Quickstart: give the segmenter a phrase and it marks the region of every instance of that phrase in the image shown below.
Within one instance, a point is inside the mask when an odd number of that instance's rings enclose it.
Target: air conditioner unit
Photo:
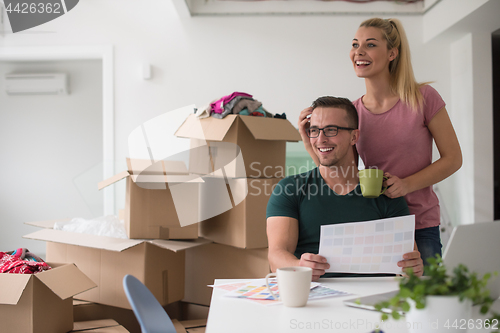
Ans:
[[[7,95],[62,95],[69,94],[68,76],[64,73],[55,73],[51,74],[5,74],[5,87]]]

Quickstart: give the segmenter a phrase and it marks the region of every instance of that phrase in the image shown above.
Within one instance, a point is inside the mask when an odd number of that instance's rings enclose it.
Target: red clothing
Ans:
[[[413,111],[400,101],[392,108],[382,114],[374,114],[364,107],[361,97],[353,103],[358,112],[359,120],[360,137],[356,146],[360,156],[366,168],[375,167],[399,177],[404,178],[418,172],[432,163],[432,135],[427,127],[431,120],[441,109],[445,107],[445,103],[437,91],[428,84],[420,88],[424,98],[425,104],[422,111]],[[418,190],[405,196],[411,214],[415,214],[416,220],[416,229],[438,226],[440,222],[440,214],[439,201],[431,186]]]
[[[13,255],[4,252],[0,252],[0,273],[32,274],[40,272],[47,270],[51,268],[48,264],[43,261],[38,261],[30,260],[24,257],[24,255],[28,251],[21,249],[17,249]]]

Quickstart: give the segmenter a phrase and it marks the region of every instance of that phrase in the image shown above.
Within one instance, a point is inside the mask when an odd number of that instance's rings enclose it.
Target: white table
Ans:
[[[374,278],[346,278],[320,279],[319,282],[331,288],[351,293],[353,295],[328,298],[311,301],[304,308],[288,308],[281,305],[264,306],[248,300],[225,297],[223,295],[226,291],[214,288],[210,307],[206,333],[231,333],[298,332],[354,332],[367,333],[373,331],[376,325],[380,323],[380,313],[372,311],[348,307],[343,304],[343,300],[351,298],[390,291],[398,289],[398,280],[394,277],[376,277]],[[403,333],[408,332],[405,321],[402,319],[398,321],[391,320],[382,323],[382,329],[384,333]],[[248,280],[220,280],[215,280],[215,285],[220,284],[250,281]],[[479,315],[479,308],[473,307],[473,318],[486,318]],[[470,330],[467,332],[489,332],[486,330]],[[500,311],[500,304],[495,304],[496,311]]]

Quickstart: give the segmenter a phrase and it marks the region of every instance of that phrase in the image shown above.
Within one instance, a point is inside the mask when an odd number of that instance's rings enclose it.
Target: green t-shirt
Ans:
[[[384,195],[374,198],[366,198],[362,196],[359,184],[354,190],[345,195],[338,195],[327,185],[319,172],[319,167],[307,172],[287,177],[280,181],[275,188],[268,202],[266,217],[281,216],[289,217],[299,220],[299,234],[298,243],[294,254],[299,259],[303,253],[319,253],[320,226],[341,223],[366,221],[399,216],[409,215],[408,207],[403,197],[391,199]]]

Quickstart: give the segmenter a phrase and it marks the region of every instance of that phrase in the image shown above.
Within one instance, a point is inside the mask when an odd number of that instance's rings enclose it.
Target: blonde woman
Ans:
[[[431,186],[455,173],[462,166],[462,157],[459,143],[443,101],[437,91],[429,85],[417,83],[414,77],[410,56],[409,44],[401,22],[396,19],[373,18],[362,22],[353,39],[350,56],[356,75],[365,80],[366,94],[353,102],[358,112],[360,135],[356,148],[366,167],[383,169],[388,179],[384,184],[389,187],[384,194],[391,198],[405,197],[411,213],[416,217],[416,243],[423,260],[441,253],[441,245],[439,228],[440,220],[440,209],[438,199]],[[305,132],[308,125],[308,115],[313,111],[308,107],[299,115],[299,130],[307,150],[316,163],[319,163]],[[432,139],[436,143],[440,156],[436,161],[432,163]]]

